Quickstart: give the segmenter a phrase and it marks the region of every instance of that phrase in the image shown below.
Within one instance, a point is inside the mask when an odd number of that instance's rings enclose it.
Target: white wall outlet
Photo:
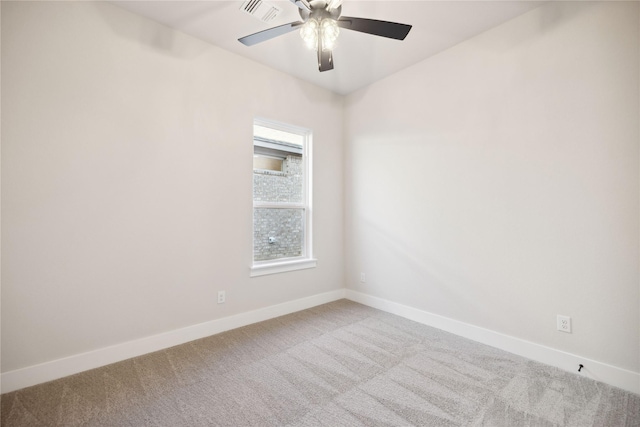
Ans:
[[[571,333],[571,319],[569,316],[557,315],[557,330],[564,332]]]
[[[365,283],[366,281],[366,277],[364,272],[361,272],[360,275],[360,282]]]
[[[225,303],[226,299],[226,296],[225,291],[218,291],[218,297],[217,302],[218,304],[222,304]]]

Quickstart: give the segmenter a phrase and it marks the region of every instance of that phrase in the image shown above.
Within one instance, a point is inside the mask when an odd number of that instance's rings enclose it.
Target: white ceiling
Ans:
[[[287,0],[264,0],[279,5],[283,10],[275,19],[268,23],[264,23],[240,10],[243,1],[125,1],[119,0],[111,2],[120,7],[211,43],[220,47],[340,94],[346,94],[363,87],[528,11],[543,3],[539,1],[377,1],[345,0],[341,15],[398,22],[413,25],[412,29],[403,42],[342,29],[334,53],[334,70],[321,73],[317,70],[316,53],[305,49],[297,30],[277,38],[249,47],[245,46],[236,39],[262,30],[287,23],[300,20],[297,7]]]

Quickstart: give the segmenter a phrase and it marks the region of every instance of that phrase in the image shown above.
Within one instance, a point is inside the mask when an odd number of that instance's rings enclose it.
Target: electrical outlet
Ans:
[[[557,330],[568,333],[571,333],[571,319],[569,316],[557,315]]]
[[[363,272],[361,272],[360,275],[360,282],[365,283],[366,281],[365,273]]]
[[[222,304],[225,303],[226,299],[225,291],[218,291],[218,298],[217,302],[218,304]]]

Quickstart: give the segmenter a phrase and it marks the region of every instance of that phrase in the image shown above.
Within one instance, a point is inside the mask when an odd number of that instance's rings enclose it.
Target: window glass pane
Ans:
[[[254,155],[253,161],[253,165],[254,169],[259,171],[262,170],[280,172],[282,172],[284,160],[285,159],[266,156],[258,155]]]
[[[282,162],[281,173],[262,173],[254,168],[253,198],[254,202],[291,203],[304,203],[304,169],[303,158],[301,155],[288,153]]]
[[[304,209],[254,208],[254,261],[260,261],[294,257],[298,257],[303,255],[304,234]]]

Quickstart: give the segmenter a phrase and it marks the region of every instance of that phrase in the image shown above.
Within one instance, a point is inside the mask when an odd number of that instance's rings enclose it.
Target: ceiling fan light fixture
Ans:
[[[329,18],[323,18],[320,22],[316,19],[309,19],[302,27],[300,31],[300,35],[308,49],[312,50],[316,50],[318,46],[318,41],[322,40],[322,49],[326,51],[330,51],[334,49],[339,33],[339,28],[336,20]]]

